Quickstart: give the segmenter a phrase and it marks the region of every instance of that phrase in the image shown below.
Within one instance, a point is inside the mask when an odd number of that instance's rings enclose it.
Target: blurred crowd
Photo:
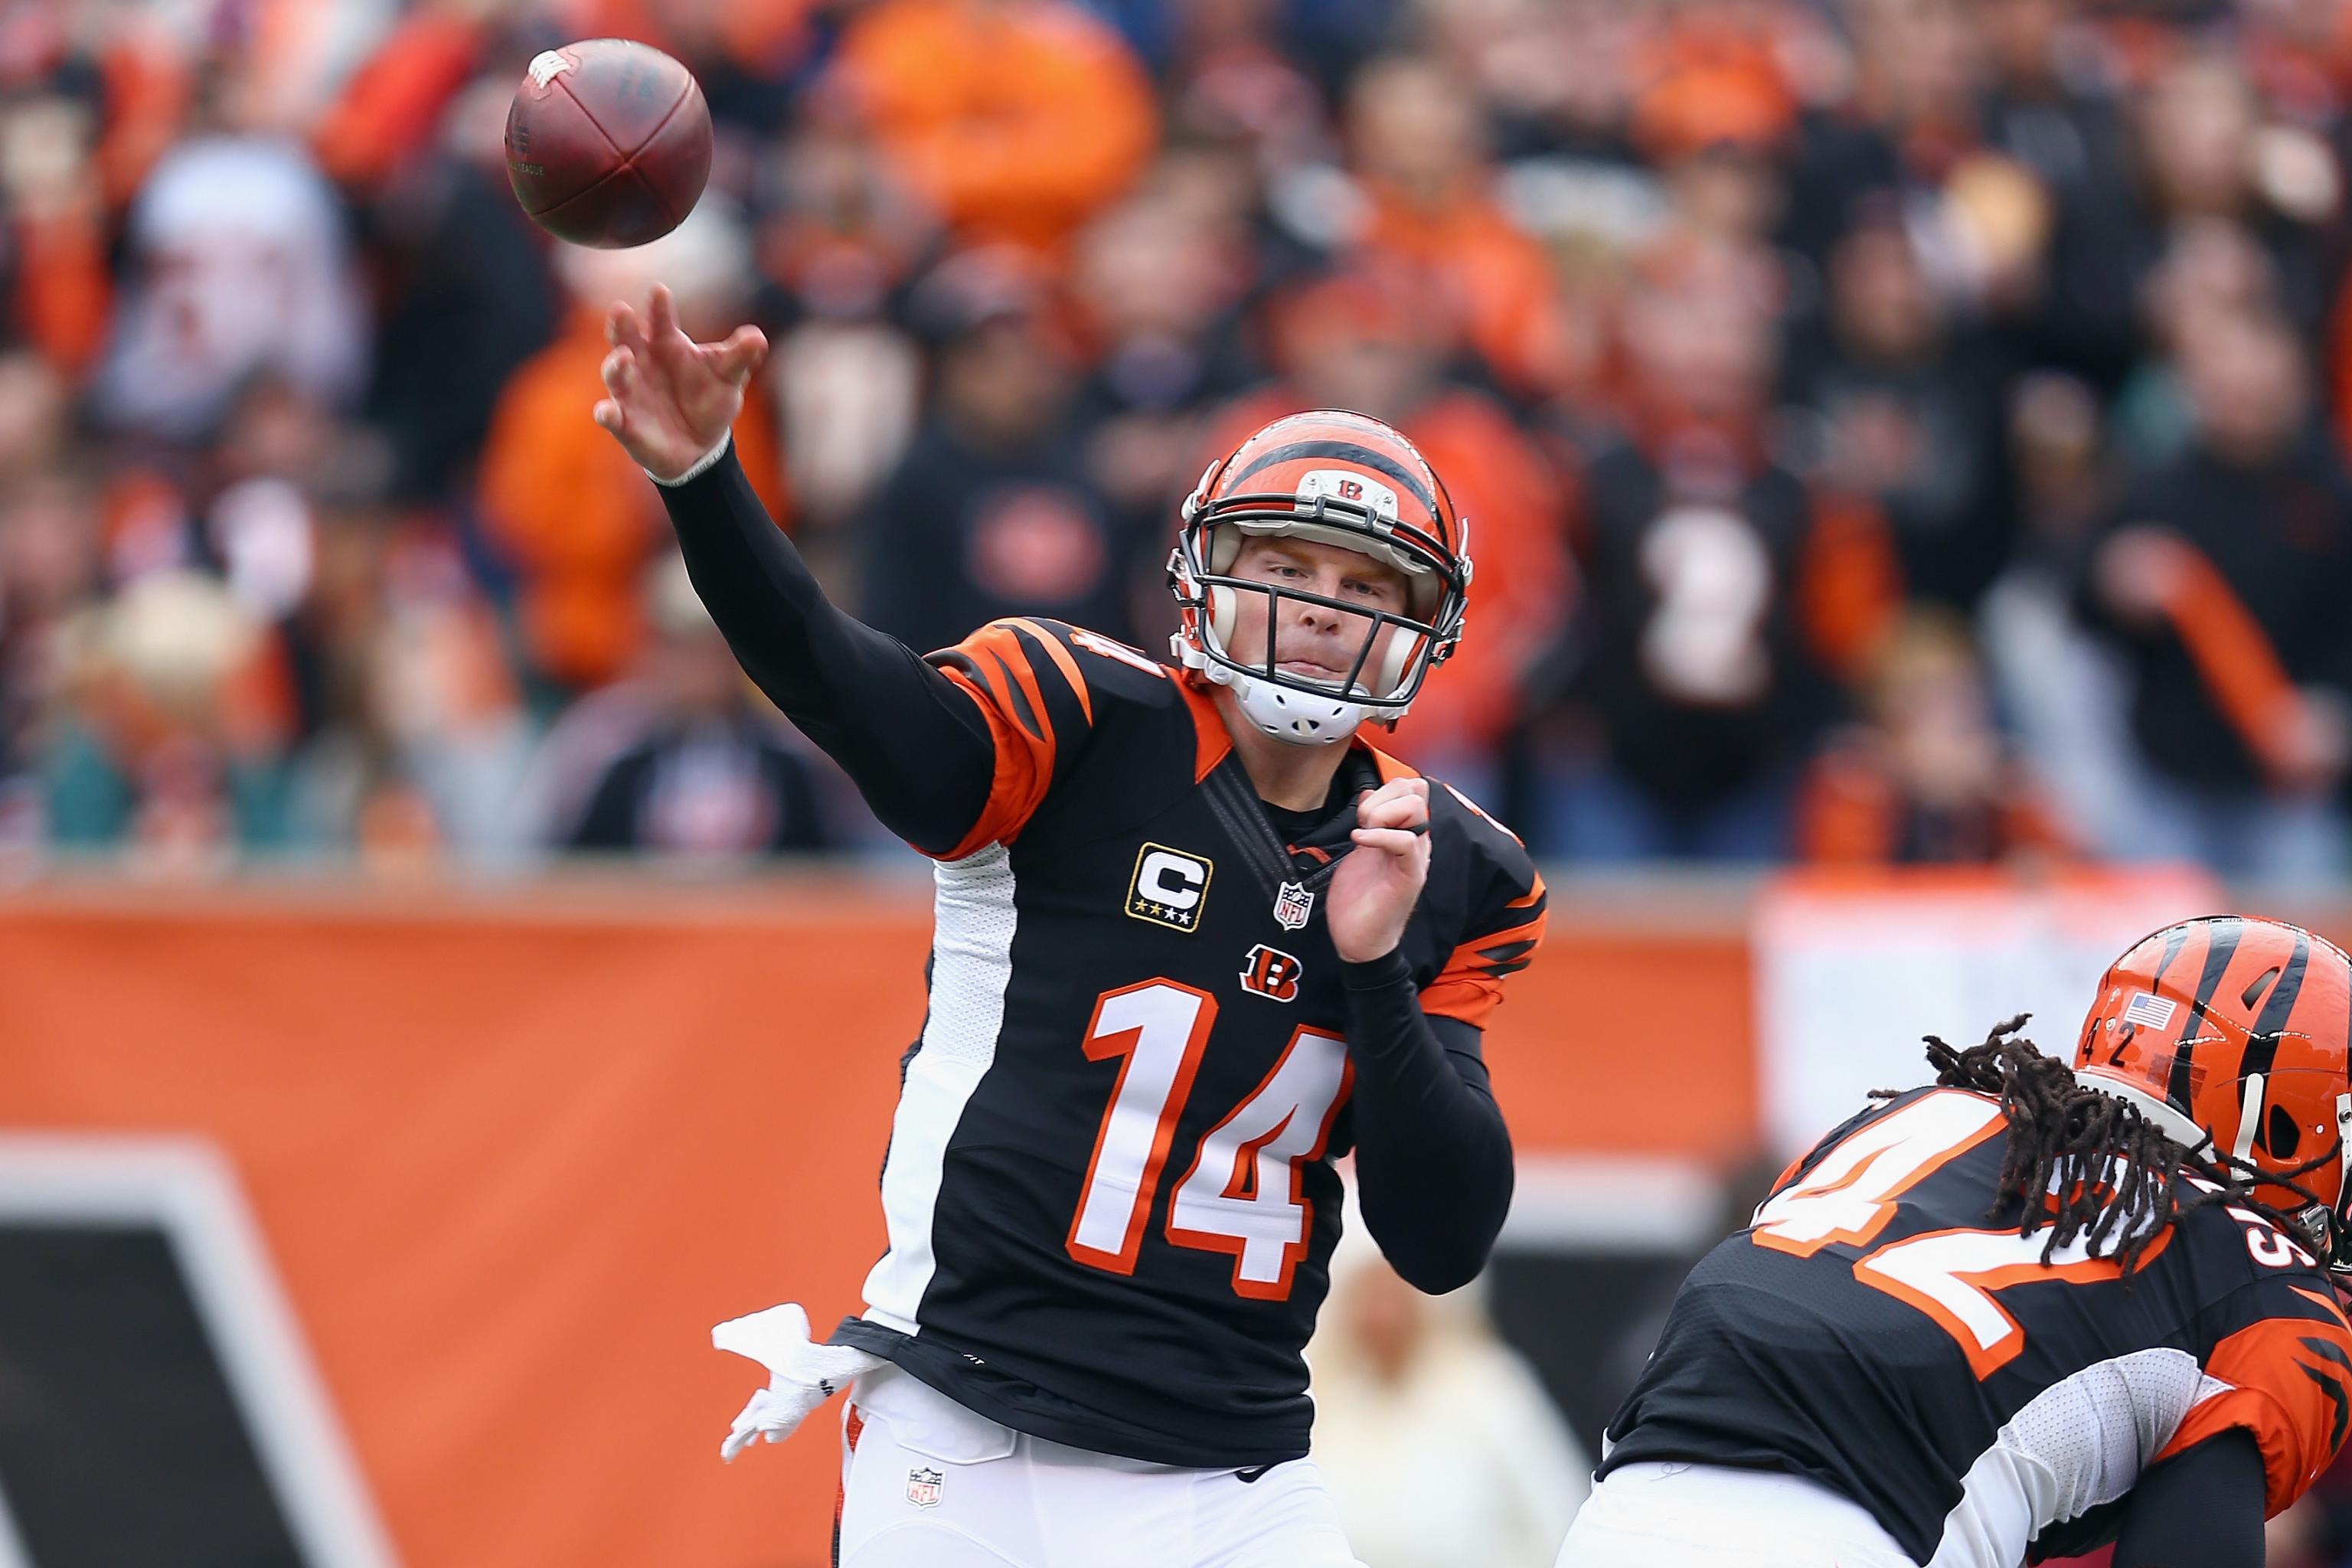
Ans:
[[[1219,448],[1273,413],[1328,404],[1389,418],[1422,446],[1467,516],[1477,569],[1465,645],[1392,742],[1565,861],[1916,862],[2190,858],[2236,876],[2340,879],[2352,759],[2352,314],[2345,300],[2352,10],[2335,0],[0,0],[0,856],[100,852],[169,868],[326,853],[394,868],[597,848],[707,864],[884,844],[840,777],[741,682],[677,567],[656,494],[591,420],[604,305],[666,279],[698,333],[756,321],[776,345],[738,435],[747,470],[843,604],[922,649],[1005,613],[1045,614],[1160,648],[1174,502]],[[635,252],[561,247],[520,216],[501,170],[505,106],[539,48],[600,34],[644,37],[695,69],[718,124],[709,194],[676,235]]]

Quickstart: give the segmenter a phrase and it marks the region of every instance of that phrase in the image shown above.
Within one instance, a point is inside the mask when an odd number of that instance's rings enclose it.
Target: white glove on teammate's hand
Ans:
[[[760,1436],[773,1444],[788,1436],[816,1406],[846,1386],[853,1379],[883,1364],[879,1358],[850,1347],[812,1343],[808,1316],[798,1304],[787,1303],[720,1323],[712,1330],[713,1346],[759,1362],[772,1373],[768,1388],[758,1391],[734,1420],[720,1450],[722,1460],[730,1461]]]

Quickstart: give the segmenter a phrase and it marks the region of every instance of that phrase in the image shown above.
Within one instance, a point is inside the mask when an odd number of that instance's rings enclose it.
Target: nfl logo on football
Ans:
[[[1303,928],[1307,923],[1316,896],[1300,883],[1285,881],[1281,886],[1273,907],[1274,916],[1284,930],[1295,931]]]
[[[933,1508],[940,1501],[942,1473],[933,1468],[919,1468],[910,1470],[906,1494],[908,1500],[917,1508]]]

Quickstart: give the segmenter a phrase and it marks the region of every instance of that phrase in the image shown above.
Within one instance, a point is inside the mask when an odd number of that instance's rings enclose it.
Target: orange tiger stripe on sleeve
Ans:
[[[1074,658],[1046,628],[1027,618],[1013,617],[1000,624],[1025,630],[1034,637],[1036,644],[1048,655],[1077,699],[1082,715],[1090,725],[1093,719],[1092,702],[1084,679]]]
[[[957,860],[992,843],[1011,843],[1041,805],[1055,778],[1057,761],[1092,726],[1092,703],[1078,666],[1051,632],[1031,621],[1014,619],[989,624],[953,647],[928,656],[929,660],[973,699],[987,723],[994,748],[994,767],[988,798],[980,816],[961,840],[940,858]]]
[[[2340,1321],[2306,1317],[2263,1318],[2221,1340],[2206,1362],[2206,1375],[2219,1384],[2193,1405],[2172,1436],[2149,1463],[2159,1462],[2227,1429],[2242,1428],[2252,1434],[2263,1457],[2267,1515],[2276,1515],[2298,1499],[2333,1461],[2352,1423],[2352,1337]]]
[[[1530,889],[1498,910],[1496,928],[1457,945],[1436,977],[1419,994],[1423,1014],[1449,1017],[1482,1029],[1502,999],[1502,981],[1527,967],[1542,939],[1548,918],[1548,893],[1539,873],[1535,873]]]

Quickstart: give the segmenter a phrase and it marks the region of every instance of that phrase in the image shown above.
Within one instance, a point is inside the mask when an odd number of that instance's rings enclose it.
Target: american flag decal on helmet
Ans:
[[[2122,1017],[2126,1023],[2144,1026],[2159,1030],[2168,1026],[2177,1009],[2177,1005],[2172,1000],[2150,994],[2142,994],[2134,997],[2125,1009]]]

